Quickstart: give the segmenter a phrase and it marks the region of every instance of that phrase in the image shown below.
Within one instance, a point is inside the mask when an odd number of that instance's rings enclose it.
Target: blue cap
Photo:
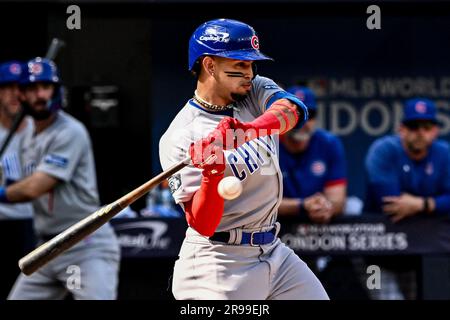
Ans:
[[[27,84],[37,82],[49,82],[57,84],[61,82],[60,81],[57,68],[54,62],[48,59],[43,58],[39,57],[35,57],[37,58],[32,59],[27,62],[21,82],[23,84]]]
[[[404,108],[404,113],[402,121],[403,123],[411,121],[420,120],[427,120],[432,122],[437,123],[436,112],[436,108],[434,102],[428,99],[424,98],[414,98],[406,101]]]
[[[239,60],[249,61],[260,60],[274,60],[259,51],[259,39],[252,27],[242,22],[229,19],[216,19],[204,23],[197,28],[192,35],[189,42],[189,70],[192,70],[196,61],[202,56],[209,55]]]
[[[21,63],[17,61],[11,61],[0,64],[0,84],[5,84],[17,82],[17,83],[20,81],[23,69],[23,67]]]
[[[316,110],[316,101],[314,92],[309,88],[304,86],[290,86],[286,91],[294,95],[298,98],[306,105],[309,110]]]

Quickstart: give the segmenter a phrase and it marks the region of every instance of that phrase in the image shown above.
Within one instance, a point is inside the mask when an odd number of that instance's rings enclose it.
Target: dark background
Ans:
[[[288,86],[299,80],[307,80],[322,89],[318,99],[323,121],[321,125],[329,130],[334,120],[345,125],[349,115],[340,114],[333,120],[331,106],[337,103],[348,103],[357,115],[355,129],[341,135],[347,155],[349,176],[349,194],[364,198],[364,180],[363,159],[368,146],[376,137],[393,132],[397,120],[395,111],[405,98],[417,94],[417,90],[391,95],[374,94],[368,98],[357,92],[352,95],[352,88],[336,94],[331,93],[331,81],[338,79],[353,79],[358,87],[362,78],[409,78],[426,77],[436,80],[450,76],[449,60],[450,54],[450,3],[425,1],[380,1],[382,30],[370,30],[366,29],[367,8],[371,3],[355,1],[187,1],[116,1],[0,2],[0,61],[15,59],[22,60],[44,55],[52,37],[59,37],[67,43],[56,59],[68,96],[69,105],[67,110],[85,123],[93,139],[99,189],[102,203],[109,203],[138,186],[161,170],[158,155],[158,140],[178,111],[192,95],[195,84],[187,69],[188,39],[197,26],[207,20],[224,17],[242,20],[254,27],[259,36],[262,51],[275,59],[275,62],[261,63],[258,67],[260,74],[270,77],[283,86]],[[168,298],[171,294],[160,290],[167,285],[173,260],[157,259],[153,261],[129,261],[122,267],[122,275],[129,277],[121,285],[122,297]],[[360,112],[369,101],[383,102],[389,113],[388,128],[377,135],[371,135],[362,129]],[[92,107],[87,94],[93,86],[116,86],[119,103],[118,107],[104,114]],[[66,25],[66,7],[71,4],[78,4],[81,9],[81,30],[67,30]],[[439,111],[445,121],[448,113],[450,93],[440,89],[432,98],[440,100]],[[374,112],[369,119],[375,126],[380,122],[379,113]],[[142,208],[144,204],[142,199],[131,206],[136,210]],[[449,128],[445,127],[442,137],[448,140]],[[137,270],[156,270],[142,276]],[[148,289],[149,282],[155,286],[153,291]],[[20,257],[17,250],[11,255]]]

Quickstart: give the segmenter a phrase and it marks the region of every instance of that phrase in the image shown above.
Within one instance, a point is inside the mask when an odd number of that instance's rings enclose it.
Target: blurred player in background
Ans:
[[[99,208],[99,202],[93,153],[89,134],[81,123],[60,109],[62,104],[62,97],[60,81],[56,66],[52,61],[40,58],[29,60],[26,65],[21,83],[23,92],[23,105],[34,120],[34,131],[24,137],[23,158],[26,177],[20,181],[0,189],[0,202],[11,203],[29,201],[33,202],[35,216],[34,225],[39,244],[52,238]],[[74,299],[115,299],[117,294],[119,263],[120,258],[118,242],[112,228],[107,224],[30,276],[20,275],[10,293],[9,299],[63,299],[70,292]]]
[[[11,61],[0,64],[0,144],[4,142],[11,128],[15,118],[21,110],[19,82],[23,71],[21,63],[16,61]],[[23,143],[23,138],[28,132],[32,131],[32,120],[26,117],[19,126],[1,157],[0,170],[0,180],[1,186],[5,186],[15,182],[23,178],[22,167],[20,159],[20,154]],[[32,207],[30,203],[26,203],[10,204],[0,203],[0,219],[32,218]]]
[[[448,215],[450,211],[450,156],[448,143],[438,139],[439,131],[434,101],[423,98],[415,98],[405,101],[404,115],[397,134],[380,138],[373,142],[369,150],[365,162],[367,174],[367,194],[365,211],[375,213],[384,213],[390,217],[394,223],[418,215],[428,216],[441,215]],[[420,272],[420,257],[387,257],[382,260],[373,260],[382,264],[382,282],[383,276],[394,279],[388,284],[384,285],[376,298],[385,299],[416,299],[418,290],[417,285],[417,277]],[[392,286],[399,286],[400,291]]]
[[[197,77],[197,85],[193,98],[189,100],[172,122],[160,141],[160,158],[163,169],[181,161],[189,154],[193,163],[170,178],[170,184],[174,199],[183,206],[189,227],[174,269],[173,292],[176,299],[328,299],[328,295],[319,281],[305,263],[278,238],[279,224],[276,220],[278,208],[282,194],[282,178],[278,163],[274,134],[288,132],[298,121],[300,127],[307,118],[307,109],[299,99],[283,90],[272,80],[256,75],[255,60],[271,60],[259,51],[259,39],[251,26],[235,20],[218,19],[204,23],[195,30],[189,42],[189,69]],[[232,200],[224,200],[217,192],[218,184],[224,176],[234,176],[241,180],[244,190],[239,197]]]
[[[17,248],[22,247],[24,250],[3,250],[2,265],[0,277],[0,282],[2,285],[0,289],[0,299],[5,299],[18,273],[17,262],[26,252],[32,244],[32,232],[30,232],[31,223],[26,224],[16,219],[31,219],[33,211],[31,203],[24,203],[10,204],[0,203],[0,223],[4,229],[16,233],[17,238],[11,239],[10,233],[4,233],[0,234],[0,242],[8,246],[17,244]],[[2,148],[16,117],[22,109],[20,103],[20,94],[19,83],[23,68],[22,64],[17,61],[8,61],[0,64],[0,145]],[[23,174],[20,154],[23,142],[23,138],[32,128],[32,120],[26,117],[18,127],[1,156],[0,167],[0,186],[4,187],[23,178]],[[19,230],[27,236],[18,236]],[[20,225],[20,229],[16,228]]]

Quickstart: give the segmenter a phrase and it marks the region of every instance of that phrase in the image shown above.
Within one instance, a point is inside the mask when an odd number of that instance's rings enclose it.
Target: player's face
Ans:
[[[250,93],[252,84],[253,72],[252,67],[253,61],[247,61],[237,60],[219,57],[213,57],[214,67],[214,75],[218,85],[218,90],[220,90],[222,94],[232,101],[242,101]]]
[[[289,131],[286,135],[283,142],[289,151],[294,153],[299,152],[303,152],[308,147],[311,137],[315,130],[316,122],[315,118],[309,120],[304,124],[302,128],[294,130]]]
[[[19,87],[17,83],[12,83],[0,87],[0,105],[7,116],[14,117],[20,110],[21,107],[20,102],[20,91]]]
[[[47,107],[47,103],[51,100],[54,92],[54,85],[50,83],[42,82],[38,82],[29,85],[24,88],[23,94],[24,100],[28,103],[30,110],[29,110],[32,116],[37,119],[45,119],[51,114]]]
[[[416,154],[421,153],[427,150],[432,143],[437,137],[439,133],[438,127],[433,123],[429,121],[415,121],[405,125],[401,125],[400,128],[399,133],[405,146],[411,153]]]

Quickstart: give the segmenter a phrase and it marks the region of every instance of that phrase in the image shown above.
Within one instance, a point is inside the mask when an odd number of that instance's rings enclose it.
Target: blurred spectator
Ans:
[[[432,100],[416,98],[406,101],[403,118],[398,130],[398,134],[379,138],[370,146],[365,163],[367,174],[367,184],[366,211],[390,216],[394,223],[416,215],[433,215],[450,213],[450,156],[448,143],[437,139],[439,132],[436,115],[436,108]],[[417,299],[420,288],[416,288],[419,282],[417,278],[420,274],[421,260],[419,256],[409,257],[386,257],[378,259],[368,259],[371,263],[380,265],[382,269],[382,278],[381,290],[373,290],[374,297],[381,299]],[[383,279],[389,278],[396,280],[383,283]]]
[[[308,108],[309,118],[302,128],[292,130],[280,137],[280,165],[283,175],[283,197],[279,210],[279,216],[305,216],[315,223],[327,223],[335,216],[342,214],[346,203],[347,183],[345,154],[343,146],[339,138],[326,130],[316,128],[316,104],[315,95],[312,90],[305,86],[292,86],[286,90],[297,96]],[[344,257],[322,257],[309,259],[301,257],[307,262],[323,283],[332,300],[344,296],[356,299],[362,299],[366,296],[353,269],[352,260]]]

